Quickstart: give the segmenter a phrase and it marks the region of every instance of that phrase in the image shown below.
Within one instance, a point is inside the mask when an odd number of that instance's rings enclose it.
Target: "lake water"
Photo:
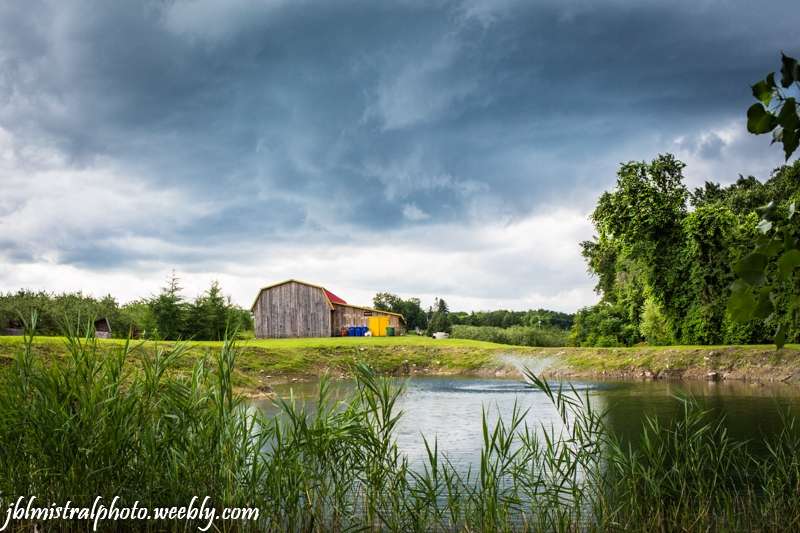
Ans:
[[[530,389],[519,380],[454,377],[413,377],[405,380],[407,390],[397,405],[404,412],[396,435],[399,448],[408,456],[412,464],[424,461],[425,452],[422,435],[432,442],[436,437],[440,450],[455,463],[465,467],[476,463],[482,446],[481,413],[484,408],[490,420],[495,421],[498,414],[508,420],[516,402],[520,408],[529,409],[526,420],[529,426],[561,426],[555,409],[542,392]],[[680,415],[682,406],[674,395],[691,395],[718,417],[723,417],[731,435],[738,439],[751,439],[756,445],[763,435],[777,431],[781,424],[781,413],[789,412],[800,416],[800,387],[785,384],[763,385],[728,382],[713,383],[656,381],[599,382],[577,381],[571,384],[581,392],[587,391],[593,406],[599,410],[608,410],[608,426],[624,439],[639,436],[644,418],[649,415],[666,420]],[[288,395],[290,388],[298,398],[315,398],[317,383],[295,383],[274,388],[279,395]],[[352,388],[352,383],[344,381],[334,384],[335,397],[344,398]],[[275,410],[269,402],[258,402],[259,407],[269,412]]]

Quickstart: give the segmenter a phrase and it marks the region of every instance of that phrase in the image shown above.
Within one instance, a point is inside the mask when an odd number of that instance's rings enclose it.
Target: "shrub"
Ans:
[[[552,328],[542,328],[515,326],[505,328],[485,326],[476,326],[454,325],[452,329],[452,337],[457,338],[488,341],[503,344],[526,346],[566,346],[568,341],[568,331]]]
[[[668,345],[674,342],[666,316],[651,296],[645,301],[640,326],[640,332],[648,344],[655,345]]]

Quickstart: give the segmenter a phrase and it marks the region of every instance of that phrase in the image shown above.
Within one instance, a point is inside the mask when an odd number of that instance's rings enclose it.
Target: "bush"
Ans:
[[[653,345],[668,345],[674,342],[667,319],[653,298],[649,297],[645,302],[640,325],[640,332],[648,344]]]
[[[604,303],[593,306],[582,308],[576,313],[574,323],[570,335],[571,344],[577,346],[595,346],[606,347],[631,346],[641,340],[640,333],[636,326],[629,321],[624,310],[619,307]]]
[[[524,346],[538,346],[542,347],[553,346],[566,346],[568,342],[568,331],[552,328],[542,328],[515,326],[505,328],[486,326],[477,326],[455,325],[452,328],[452,338],[458,338],[487,341],[497,343]]]

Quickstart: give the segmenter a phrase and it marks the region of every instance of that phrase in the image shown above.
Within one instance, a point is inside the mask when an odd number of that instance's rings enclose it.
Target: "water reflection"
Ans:
[[[796,415],[800,414],[800,387],[783,384],[764,385],[735,382],[710,383],[696,382],[656,382],[618,383],[604,391],[603,395],[609,406],[608,421],[610,428],[623,438],[633,440],[640,432],[644,416],[655,416],[662,420],[667,420],[681,415],[683,407],[676,397],[691,397],[711,413],[712,418],[722,419],[732,438],[739,440],[749,440],[757,448],[765,435],[769,435],[779,431],[782,425],[782,416],[789,413]]]

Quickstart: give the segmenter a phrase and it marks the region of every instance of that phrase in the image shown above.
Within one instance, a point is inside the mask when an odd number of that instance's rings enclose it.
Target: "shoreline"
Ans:
[[[504,345],[459,339],[435,340],[422,337],[407,336],[390,338],[350,338],[251,340],[239,341],[235,377],[236,389],[246,396],[254,398],[268,397],[274,385],[315,380],[325,372],[337,379],[347,378],[351,365],[358,363],[368,364],[381,374],[400,376],[462,376],[520,378],[523,367],[554,379],[739,381],[748,382],[800,384],[800,345],[791,345],[777,351],[773,346],[640,346],[621,348],[598,348],[570,347],[544,348]],[[212,356],[223,344],[219,342],[190,342],[179,368],[189,370],[198,359]],[[57,361],[64,356],[64,339],[59,337],[37,337],[33,346],[35,355]],[[134,364],[159,349],[171,350],[175,342],[135,341],[130,355]],[[22,346],[22,337],[0,337],[0,368],[6,367]],[[100,355],[120,349],[125,341],[97,339],[97,350]]]

